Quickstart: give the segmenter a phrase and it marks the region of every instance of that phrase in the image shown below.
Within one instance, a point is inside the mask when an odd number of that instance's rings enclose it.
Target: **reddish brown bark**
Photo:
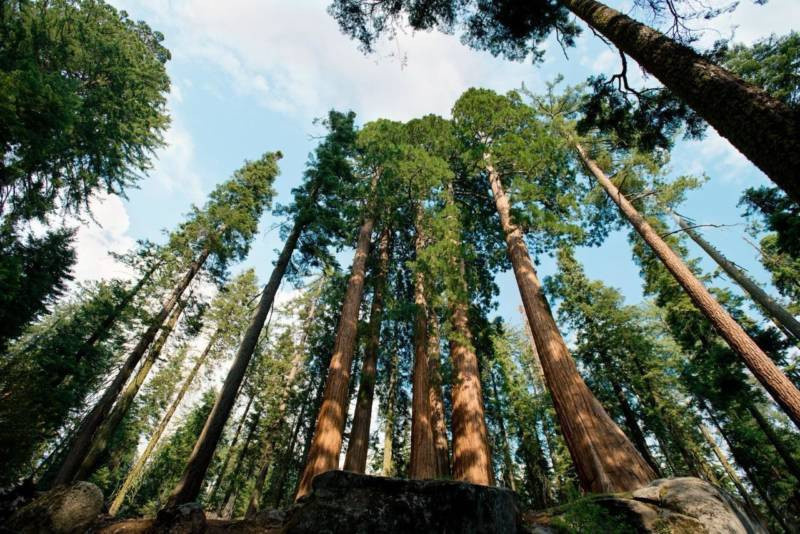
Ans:
[[[424,275],[418,271],[415,275],[415,315],[413,343],[414,347],[414,363],[412,379],[412,411],[411,446],[409,472],[409,477],[413,479],[431,479],[436,477],[436,460],[434,452],[433,433],[431,422],[429,399],[430,391],[427,325],[427,301],[425,295]],[[419,246],[421,240],[418,234],[417,241]]]
[[[332,356],[328,371],[325,389],[304,471],[299,484],[296,500],[311,492],[311,482],[316,475],[338,468],[338,464],[347,410],[348,390],[357,332],[358,318],[363,291],[366,263],[374,221],[372,216],[368,214],[361,227],[345,296]]]
[[[390,241],[391,231],[386,227],[381,233],[379,244],[379,263],[375,283],[363,360],[359,388],[348,448],[343,469],[360,473],[365,473],[369,441],[372,409],[374,394],[381,328],[383,313],[383,296],[389,267],[390,255]]]
[[[434,451],[436,462],[436,478],[442,478],[450,476],[450,458],[442,391],[440,342],[439,325],[435,310],[428,309],[428,352],[429,374],[429,402]]]
[[[576,145],[576,149],[582,161],[638,233],[659,258],[665,267],[683,288],[697,308],[701,311],[725,340],[732,350],[738,354],[753,374],[798,427],[800,427],[800,392],[789,379],[759,347],[742,328],[714,298],[681,259],[646,221],[593,160],[588,157],[585,151],[580,145]]]
[[[510,258],[529,324],[539,356],[546,384],[550,392],[563,434],[584,490],[594,492],[612,492],[627,491],[643,486],[656,476],[632,444],[606,412],[582,379],[552,316],[550,309],[527,249],[522,232],[511,220],[510,205],[499,177],[487,154],[486,161],[491,186]]]

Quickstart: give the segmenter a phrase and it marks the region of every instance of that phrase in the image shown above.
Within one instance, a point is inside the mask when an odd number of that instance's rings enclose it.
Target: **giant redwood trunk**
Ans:
[[[439,325],[435,310],[431,307],[428,311],[428,352],[429,374],[429,402],[431,423],[436,464],[436,478],[446,478],[450,476],[450,458],[442,389],[440,341]]]
[[[376,377],[377,363],[379,352],[380,334],[383,315],[383,294],[385,289],[390,259],[390,240],[391,232],[389,228],[385,228],[381,233],[379,241],[379,260],[377,272],[374,283],[374,292],[370,312],[370,317],[366,335],[367,337],[356,404],[344,466],[345,470],[361,473],[365,473],[369,443],[371,417]]]
[[[463,259],[458,260],[463,285],[459,296],[451,302],[451,320],[453,332],[450,340],[450,355],[453,367],[452,410],[453,478],[480,485],[492,485],[493,477],[486,425],[477,355],[472,344],[472,338],[468,318],[467,292]]]
[[[116,376],[92,409],[83,419],[74,434],[75,438],[53,481],[53,485],[69,484],[73,481],[91,446],[94,434],[106,418],[124,385],[156,336],[162,325],[174,308],[186,289],[200,270],[210,254],[210,250],[206,247],[190,264],[189,268],[177,285],[163,304],[159,312],[153,319],[150,325],[121,367]]]
[[[723,254],[708,242],[697,232],[687,224],[683,218],[674,213],[673,217],[680,227],[696,242],[717,264],[732,279],[776,322],[778,326],[792,334],[800,342],[800,322],[786,309],[773,299],[740,269],[726,258]]]
[[[558,0],[567,8],[636,61],[666,87],[683,100],[781,188],[796,202],[800,203],[800,182],[796,173],[800,166],[800,114],[755,85],[746,82],[732,73],[702,57],[690,48],[641,23],[595,0]]]
[[[106,450],[109,442],[132,405],[135,398],[153,366],[161,353],[185,308],[185,301],[179,301],[150,350],[131,381],[127,385],[120,395],[108,417],[95,434],[91,448],[76,475],[76,479],[85,480],[93,473],[101,456]]]
[[[394,423],[395,421],[395,405],[397,382],[398,368],[398,356],[395,349],[390,365],[389,376],[389,385],[387,393],[385,420],[382,471],[382,476],[394,476],[393,449]]]
[[[798,427],[800,427],[800,392],[786,376],[742,328],[714,298],[679,257],[637,211],[594,161],[589,158],[582,146],[576,145],[577,152],[585,165],[638,233],[658,257],[666,268],[683,288],[697,308],[701,311],[725,340],[732,350],[738,354],[753,374]]]
[[[616,492],[627,491],[643,486],[655,478],[655,474],[633,445],[607,413],[582,379],[555,322],[527,249],[522,232],[511,220],[510,205],[499,177],[487,155],[485,159],[490,183],[522,301],[540,360],[546,384],[550,392],[566,444],[570,452],[582,487],[588,492]]]
[[[306,463],[299,485],[296,499],[301,498],[310,492],[312,479],[317,475],[324,472],[337,469],[340,454],[347,411],[348,391],[354,350],[356,342],[359,311],[363,292],[366,260],[368,256],[374,220],[369,211],[360,229],[355,253],[346,291],[331,360],[328,371],[324,393]]]
[[[109,507],[109,515],[115,516],[124,502],[126,496],[131,489],[139,480],[144,470],[145,465],[186,394],[201,368],[205,363],[211,350],[217,339],[218,332],[214,332],[201,354],[197,357],[191,370],[182,383],[178,393],[163,416],[148,442],[144,450],[131,468]]]
[[[252,357],[273,302],[298,241],[309,220],[301,214],[297,218],[274,267],[269,280],[262,293],[256,310],[243,337],[225,381],[192,452],[181,479],[173,490],[167,502],[167,506],[173,506],[197,500],[206,473],[228,419],[235,403],[237,395]]]

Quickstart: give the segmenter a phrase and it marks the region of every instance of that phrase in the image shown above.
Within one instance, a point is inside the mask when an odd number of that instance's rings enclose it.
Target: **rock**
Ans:
[[[697,478],[683,477],[672,479],[659,479],[629,494],[590,496],[564,506],[545,511],[524,514],[524,523],[534,533],[548,534],[565,530],[582,532],[586,531],[622,534],[626,533],[681,534],[697,533],[716,534],[767,534],[767,529],[756,519],[748,515],[737,501],[708,483]]]
[[[46,492],[16,512],[9,521],[8,527],[12,531],[22,534],[54,533],[63,534],[82,532],[95,520],[102,510],[103,506],[103,494],[97,486],[88,482],[78,482],[70,486],[58,487]]]
[[[163,509],[157,513],[156,519],[153,525],[153,530],[160,533],[179,534],[201,534],[205,532],[207,527],[205,514],[201,505],[197,503],[188,503],[177,506]]]
[[[292,534],[398,532],[431,533],[515,533],[521,531],[515,493],[508,490],[450,481],[430,481],[408,480],[363,475],[342,471],[330,471],[314,478],[312,493],[288,511],[284,532]]]

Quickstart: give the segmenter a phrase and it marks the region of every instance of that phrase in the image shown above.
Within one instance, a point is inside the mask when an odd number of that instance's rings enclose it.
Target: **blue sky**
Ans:
[[[535,91],[562,73],[568,83],[577,83],[594,73],[614,74],[619,68],[617,55],[586,30],[567,59],[555,43],[548,43],[545,62],[538,66],[504,61],[462,46],[457,37],[435,33],[402,33],[396,41],[382,43],[377,54],[367,57],[357,50],[356,44],[342,35],[326,11],[327,0],[110,0],[116,6],[164,33],[173,58],[168,67],[173,89],[169,101],[173,124],[165,137],[169,145],[159,152],[152,170],[125,202],[113,197],[94,202],[95,223],[88,223],[79,234],[77,277],[82,280],[122,274],[123,270],[106,255],[107,250],[122,251],[141,238],[161,239],[161,229],[175,227],[192,203],[202,203],[206,194],[245,160],[256,158],[266,151],[281,150],[284,155],[277,185],[279,202],[289,202],[291,188],[298,183],[320,129],[311,123],[332,108],[355,110],[361,122],[381,117],[404,120],[430,112],[448,116],[451,105],[463,91],[472,86],[487,87],[503,92],[525,84]],[[742,224],[741,209],[735,206],[744,188],[767,182],[761,173],[713,131],[701,142],[680,142],[673,155],[674,174],[705,172],[711,179],[702,189],[692,192],[680,211],[702,223]],[[708,28],[701,42],[707,44],[735,30],[736,40],[748,43],[772,33],[786,34],[800,18],[800,1],[772,0],[763,8],[744,0],[736,12],[702,23]],[[616,233],[601,247],[578,253],[589,275],[621,289],[630,303],[642,301],[641,282],[624,234]],[[705,236],[761,282],[769,281],[750,247],[743,241],[744,225],[705,230]],[[281,244],[276,231],[266,232],[278,219],[266,216],[247,260],[231,270],[253,266],[265,281]],[[519,297],[510,272],[497,276],[501,290],[499,313],[512,322],[518,322]],[[553,273],[553,261],[542,257],[541,276]],[[611,5],[627,11],[628,1],[610,1]]]

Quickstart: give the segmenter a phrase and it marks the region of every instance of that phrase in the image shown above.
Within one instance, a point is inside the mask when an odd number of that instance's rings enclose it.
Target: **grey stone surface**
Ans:
[[[88,482],[78,482],[70,486],[58,487],[43,494],[16,512],[11,518],[7,526],[11,531],[27,534],[51,533],[58,534],[69,534],[83,531],[95,520],[102,510],[103,506],[103,494],[97,486]]]

